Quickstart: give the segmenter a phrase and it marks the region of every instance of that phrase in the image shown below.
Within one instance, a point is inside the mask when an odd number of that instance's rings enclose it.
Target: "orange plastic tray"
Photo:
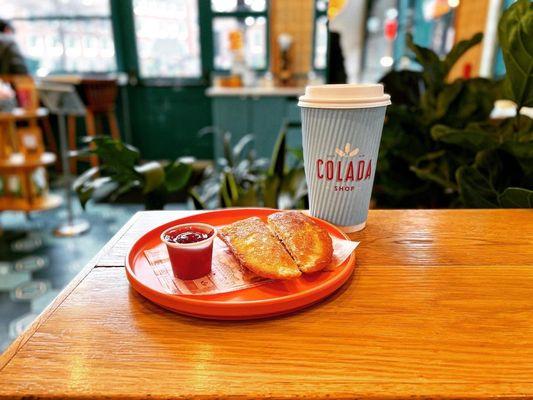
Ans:
[[[162,231],[174,225],[186,223],[200,222],[219,227],[252,216],[257,216],[265,220],[267,216],[279,210],[260,208],[243,208],[239,209],[225,209],[202,213],[172,221],[153,229],[136,241],[126,257],[126,273],[131,286],[143,296],[166,309],[179,313],[202,318],[232,320],[264,318],[289,313],[304,308],[325,298],[346,282],[353,272],[355,261],[354,253],[340,266],[333,271],[321,272],[286,281],[273,281],[263,285],[234,292],[212,295],[178,295],[168,294],[159,283],[143,252],[159,245]],[[343,239],[349,239],[343,232],[325,221],[314,219],[317,223],[327,229],[330,234]]]

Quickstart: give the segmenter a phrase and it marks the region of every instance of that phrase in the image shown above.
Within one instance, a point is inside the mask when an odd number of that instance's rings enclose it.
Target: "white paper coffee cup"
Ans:
[[[390,103],[390,96],[384,93],[383,85],[377,84],[368,84],[362,85],[344,84],[333,85],[307,86],[304,95],[299,98],[302,115],[302,140],[306,178],[308,186],[311,215],[325,220],[338,226],[346,232],[354,232],[365,228],[368,213],[386,108]]]

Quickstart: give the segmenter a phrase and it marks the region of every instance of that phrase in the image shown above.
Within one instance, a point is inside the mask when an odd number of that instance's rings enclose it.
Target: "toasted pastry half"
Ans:
[[[332,261],[333,251],[332,241],[328,232],[302,213],[297,211],[285,211],[272,214],[268,217],[268,224],[296,262],[300,270],[305,273],[310,273],[319,271],[330,265]]]
[[[299,277],[301,273],[297,265],[283,246],[270,230],[265,222],[257,217],[252,217],[247,219],[241,220],[223,227],[219,231],[219,236],[228,246],[241,265],[260,276],[275,279],[289,279]]]

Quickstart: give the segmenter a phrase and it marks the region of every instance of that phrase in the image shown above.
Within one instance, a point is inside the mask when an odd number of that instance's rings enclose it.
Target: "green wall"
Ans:
[[[213,158],[213,142],[210,136],[199,138],[197,134],[200,129],[212,125],[211,100],[205,95],[212,66],[212,56],[213,52],[210,7],[208,1],[199,0],[199,16],[202,57],[202,77],[194,80],[143,79],[139,75],[133,13],[131,0],[111,0],[112,17],[118,68],[130,76],[130,82],[119,100],[119,109],[125,103],[129,116],[132,144],[139,148],[144,159],[173,159],[180,156],[194,156],[202,159]],[[124,130],[128,116],[120,109],[121,126]]]
[[[181,156],[193,156],[203,159],[209,159],[213,157],[212,136],[209,135],[199,138],[197,134],[200,129],[211,124],[211,100],[204,95],[205,87],[161,87],[137,86],[128,88],[128,94],[130,106],[130,116],[133,145],[139,148],[144,158],[159,159],[164,158],[171,159]]]

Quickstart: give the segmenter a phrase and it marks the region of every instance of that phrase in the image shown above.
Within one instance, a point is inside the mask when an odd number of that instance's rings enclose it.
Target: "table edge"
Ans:
[[[84,267],[54,299],[39,315],[28,327],[25,331],[14,340],[0,356],[0,372],[3,370],[38,329],[56,310],[63,302],[97,265],[99,258],[126,233],[133,224],[140,218],[142,211],[135,213],[128,221]]]

